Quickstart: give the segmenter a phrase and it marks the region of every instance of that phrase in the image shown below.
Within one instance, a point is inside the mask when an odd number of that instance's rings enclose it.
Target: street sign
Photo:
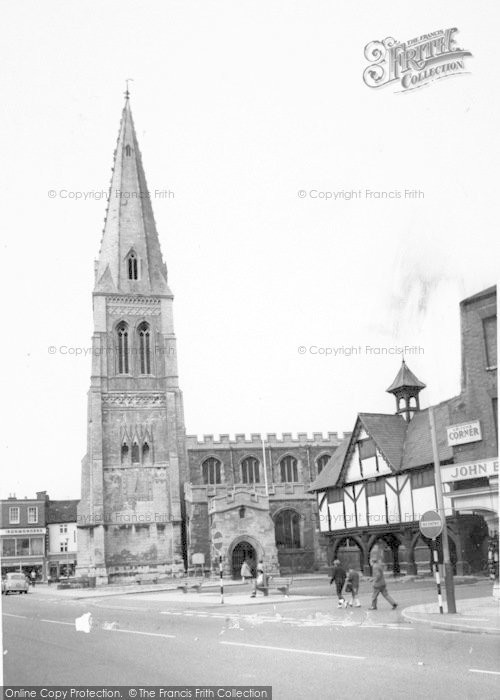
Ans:
[[[429,510],[422,515],[419,522],[419,527],[422,534],[429,539],[434,539],[440,535],[443,529],[443,519],[437,511]]]
[[[213,536],[212,540],[214,548],[219,551],[221,550],[223,543],[223,536],[221,532],[217,531]]]
[[[446,427],[448,446],[460,445],[478,441],[482,439],[480,423],[478,419],[467,423],[457,424]]]

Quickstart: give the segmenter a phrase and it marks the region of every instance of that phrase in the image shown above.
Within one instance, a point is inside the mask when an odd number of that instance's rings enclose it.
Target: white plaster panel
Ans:
[[[419,519],[427,510],[432,510],[436,509],[435,495],[433,486],[429,486],[427,487],[413,489],[413,493],[414,515],[415,519]]]
[[[382,495],[372,496],[368,497],[369,526],[373,526],[387,523],[385,509],[385,497],[382,493]]]
[[[329,504],[329,509],[331,521],[331,530],[341,530],[345,529],[345,526],[343,512],[343,505],[341,501],[336,503]]]

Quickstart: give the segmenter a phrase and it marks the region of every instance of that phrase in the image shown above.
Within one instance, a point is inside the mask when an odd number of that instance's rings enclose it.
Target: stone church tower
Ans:
[[[93,300],[92,376],[88,399],[88,422],[87,453],[82,464],[82,495],[78,510],[78,574],[96,576],[98,585],[141,570],[174,571],[183,569],[183,488],[187,466],[182,396],[178,383],[177,356],[172,314],[173,296],[167,282],[167,270],[163,260],[127,93],[119,131],[102,243],[95,269]]]

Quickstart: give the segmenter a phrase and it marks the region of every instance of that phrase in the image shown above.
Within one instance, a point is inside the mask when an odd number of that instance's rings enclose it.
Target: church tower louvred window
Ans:
[[[138,327],[139,343],[140,369],[140,374],[150,374],[151,372],[150,330],[148,323],[143,323]]]
[[[129,253],[127,258],[127,262],[128,280],[138,280],[138,260],[136,255],[133,251]]]
[[[117,327],[118,373],[119,374],[128,374],[129,370],[128,335],[128,327],[125,322],[121,322]]]

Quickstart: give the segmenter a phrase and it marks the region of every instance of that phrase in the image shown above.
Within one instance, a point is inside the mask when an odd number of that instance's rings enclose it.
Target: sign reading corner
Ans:
[[[448,446],[459,445],[479,441],[482,439],[480,423],[478,420],[466,423],[458,424],[447,427],[447,436]]]

